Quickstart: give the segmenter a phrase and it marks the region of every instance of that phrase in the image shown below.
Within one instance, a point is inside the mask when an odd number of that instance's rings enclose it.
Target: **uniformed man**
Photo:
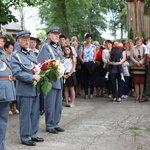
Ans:
[[[38,94],[36,89],[33,85],[33,80],[40,81],[40,77],[38,74],[34,74],[32,70],[33,66],[37,63],[36,61],[36,57],[32,50],[29,49],[30,37],[30,31],[26,31],[26,30],[18,33],[16,37],[18,40],[20,47],[20,49],[15,50],[12,55],[11,60],[12,71],[14,76],[16,77],[16,91],[18,98],[18,102],[20,114],[20,135],[21,143],[28,146],[34,146],[37,144],[34,142],[42,142],[45,140],[42,138],[38,138],[37,133],[39,125],[39,94]]]
[[[59,123],[61,118],[62,108],[62,79],[58,78],[56,82],[50,81],[48,81],[52,83],[52,88],[49,93],[45,96],[45,117],[46,127],[46,131],[53,134],[58,134],[58,132],[64,132],[64,129],[59,127]],[[41,62],[45,60],[52,59],[59,59],[59,60],[63,58],[62,53],[62,51],[60,51],[60,48],[58,44],[60,31],[58,27],[53,27],[49,29],[47,33],[48,37],[47,41],[41,46],[38,56],[38,62]]]
[[[4,147],[5,141],[5,137],[7,124],[8,118],[9,106],[9,102],[15,100],[16,98],[16,96],[14,84],[13,80],[15,79],[12,75],[11,67],[8,63],[7,61],[5,52],[2,49],[2,48],[4,44],[4,40],[2,36],[0,36],[0,150],[5,150],[5,145]]]

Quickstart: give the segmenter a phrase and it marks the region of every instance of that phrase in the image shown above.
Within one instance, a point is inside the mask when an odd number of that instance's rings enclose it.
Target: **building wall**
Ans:
[[[142,0],[134,0],[130,1],[128,0],[127,2],[128,6],[127,4],[128,10],[128,21],[127,19],[128,24],[128,28],[130,31],[130,27],[132,27],[134,34],[135,38],[136,36],[140,36],[142,35],[142,31],[144,31],[146,37],[149,36],[150,36],[150,18],[149,16],[144,14],[144,1]]]

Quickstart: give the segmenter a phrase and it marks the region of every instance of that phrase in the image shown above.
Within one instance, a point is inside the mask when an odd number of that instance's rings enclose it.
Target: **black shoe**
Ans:
[[[36,143],[34,141],[30,140],[28,141],[22,141],[23,146],[24,145],[31,146],[36,146]]]
[[[54,134],[58,134],[58,131],[55,129],[47,129],[49,130],[45,130],[48,132]]]
[[[62,132],[66,131],[62,128],[59,127],[54,129],[57,130],[58,132]]]
[[[44,113],[44,111],[40,111],[40,115],[41,117]]]
[[[65,107],[70,107],[70,105],[68,104],[66,104]]]
[[[37,142],[43,142],[45,140],[43,138],[37,137],[36,138],[32,138],[32,141]]]

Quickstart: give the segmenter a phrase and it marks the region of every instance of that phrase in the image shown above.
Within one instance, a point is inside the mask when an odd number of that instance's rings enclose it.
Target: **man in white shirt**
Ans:
[[[33,51],[36,56],[38,55],[38,49],[36,49],[37,42],[36,38],[32,37],[30,37],[30,47],[32,51]]]

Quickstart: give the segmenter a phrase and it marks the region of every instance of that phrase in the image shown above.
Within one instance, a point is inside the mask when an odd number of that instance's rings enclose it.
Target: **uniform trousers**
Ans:
[[[34,97],[30,97],[18,96],[18,106],[20,114],[19,123],[20,121],[20,138],[22,142],[24,141],[28,141],[32,139],[30,138],[36,138],[37,136],[36,134],[38,130],[39,126],[39,96]]]
[[[0,102],[0,150],[5,150],[4,143],[5,145],[5,140],[6,130],[8,119],[9,104],[9,102]]]
[[[45,96],[45,104],[44,102],[45,108],[44,106],[45,110],[45,116],[46,130],[53,129],[58,127],[58,123],[60,122],[62,110],[62,89],[56,89],[52,88],[49,93]]]

